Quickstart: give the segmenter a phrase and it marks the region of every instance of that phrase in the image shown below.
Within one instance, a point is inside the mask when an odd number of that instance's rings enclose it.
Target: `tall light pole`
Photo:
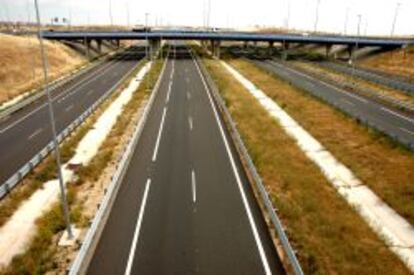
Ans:
[[[360,28],[362,16],[363,15],[359,14],[357,16],[358,20],[357,31],[357,36],[355,49],[356,50],[352,51],[351,58],[352,71],[351,72],[351,78],[354,82],[355,68],[354,60],[355,58],[355,51],[358,50],[359,45],[360,33]]]
[[[29,45],[29,56],[31,56],[32,68],[32,81],[34,81],[36,76],[35,61],[35,54],[31,52],[34,48],[32,44],[32,39],[29,38],[28,47]],[[27,16],[28,25],[30,25],[31,21],[30,3],[29,0],[27,0]]]
[[[113,26],[113,22],[112,11],[112,5],[111,0],[109,0],[109,13],[110,21],[110,25]]]
[[[128,2],[125,3],[126,7],[127,22],[127,27],[131,26],[130,25],[130,17],[129,10],[129,6]]]
[[[396,7],[393,21],[390,35],[392,36],[394,35],[395,27],[399,11],[399,9],[401,5],[402,4],[398,2],[396,5]]]
[[[58,179],[60,188],[61,202],[64,214],[64,217],[68,236],[69,240],[73,238],[73,234],[72,229],[70,223],[69,212],[69,208],[66,195],[65,187],[62,174],[60,154],[56,131],[56,125],[55,121],[51,95],[50,95],[48,79],[48,63],[43,42],[42,34],[41,30],[40,13],[38,4],[38,0],[34,0],[36,14],[38,33],[38,37],[39,41],[44,73],[45,92],[47,96],[51,126],[53,139],[55,156],[57,165]]]
[[[210,23],[211,7],[211,0],[206,0],[208,1],[207,12],[207,27],[210,28]]]
[[[344,24],[344,35],[347,35],[348,19],[349,17],[349,7],[347,7],[346,10]]]
[[[287,30],[289,29],[290,15],[290,0],[287,0],[287,13],[285,25],[285,29]]]
[[[321,0],[317,0],[315,15],[314,31],[315,32],[317,31],[317,27],[319,18],[319,8]]]

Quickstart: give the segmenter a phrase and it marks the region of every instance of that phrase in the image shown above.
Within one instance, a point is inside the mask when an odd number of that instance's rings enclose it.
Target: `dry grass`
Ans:
[[[355,84],[359,88],[364,89],[368,89],[376,92],[380,95],[384,95],[398,100],[409,104],[414,105],[414,97],[398,90],[393,89],[385,86],[366,81],[356,77],[354,78],[348,75],[336,72],[332,70],[318,66],[319,65],[309,63],[307,62],[295,61],[294,65],[305,70],[318,74],[324,75],[324,76],[329,78],[336,82],[343,83],[351,83]],[[347,90],[352,92],[352,88]]]
[[[303,154],[293,140],[286,135],[278,124],[236,80],[224,70],[218,62],[212,61],[205,61],[223,96],[260,174],[271,193],[287,231],[306,274],[408,274],[407,269],[373,232],[352,208],[341,198],[315,165]]]
[[[38,86],[42,83],[43,77],[42,65],[40,55],[38,38],[31,37],[15,36],[0,34],[0,103],[7,101],[18,95],[28,91],[34,87]],[[82,57],[77,53],[62,44],[55,42],[45,41],[47,49],[51,80],[55,79],[64,74],[69,72],[85,63],[86,59]]]
[[[239,60],[229,62],[234,66],[244,75],[264,91],[280,105],[284,107],[286,111],[341,161],[347,166],[366,184],[378,195],[412,224],[414,224],[414,154],[404,149],[377,132],[365,127],[326,104],[316,99],[307,93],[296,88],[248,62]]]
[[[400,49],[389,52],[382,53],[371,57],[359,62],[358,65],[365,67],[369,69],[379,70],[383,71],[387,73],[394,74],[414,78],[414,44],[404,49]]]

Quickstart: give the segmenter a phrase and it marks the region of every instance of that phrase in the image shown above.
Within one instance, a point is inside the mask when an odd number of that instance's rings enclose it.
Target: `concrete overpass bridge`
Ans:
[[[210,42],[212,51],[216,56],[220,57],[220,45],[222,41],[245,42],[264,42],[269,43],[269,47],[273,47],[273,43],[280,43],[284,49],[287,49],[293,44],[299,45],[310,44],[325,46],[328,52],[335,45],[342,45],[347,47],[351,57],[353,51],[358,48],[367,47],[394,48],[403,47],[414,43],[414,39],[371,37],[342,36],[338,35],[319,35],[311,34],[307,35],[293,34],[273,34],[265,33],[231,32],[185,31],[162,31],[140,32],[127,31],[107,32],[79,32],[81,31],[65,32],[47,31],[42,33],[45,39],[65,41],[78,41],[85,44],[88,52],[92,41],[95,41],[99,52],[103,41],[110,41],[115,45],[119,45],[119,40],[149,40],[151,47],[159,47],[161,40],[198,40],[204,42]]]

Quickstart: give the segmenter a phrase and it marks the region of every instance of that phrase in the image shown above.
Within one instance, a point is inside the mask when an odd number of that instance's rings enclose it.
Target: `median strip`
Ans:
[[[217,62],[205,60],[210,73],[212,74],[246,144],[251,156],[270,192],[274,203],[278,208],[278,212],[285,224],[289,237],[298,253],[300,261],[305,273],[373,273],[378,272],[389,273],[409,273],[405,266],[388,249],[346,202],[338,197],[337,193],[320,171],[304,154],[290,137],[286,135],[279,125],[247,91],[239,82],[235,79]]]

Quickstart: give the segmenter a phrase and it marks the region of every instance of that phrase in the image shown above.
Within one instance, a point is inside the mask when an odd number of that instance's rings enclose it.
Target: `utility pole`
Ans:
[[[344,35],[347,35],[348,19],[349,17],[349,10],[350,10],[348,6],[346,9],[344,24]]]
[[[395,27],[399,11],[401,5],[402,4],[398,2],[396,5],[396,7],[393,21],[391,31],[390,36],[394,36]]]
[[[208,1],[207,12],[207,27],[210,28],[210,23],[211,7],[211,0],[206,0]]]
[[[38,4],[38,0],[34,0],[37,21],[38,35],[43,66],[45,88],[45,92],[47,96],[52,133],[56,160],[58,173],[58,178],[60,189],[61,200],[68,237],[68,239],[73,239],[73,234],[70,222],[69,212],[69,208],[66,195],[65,187],[62,174],[60,154],[56,131],[56,125],[55,121],[51,95],[50,95],[48,79],[48,64],[47,57],[43,43],[43,39],[41,30],[40,13]]]
[[[127,1],[126,3],[126,8],[127,22],[127,27],[131,26],[130,25],[130,18],[129,9],[129,5]]]
[[[29,38],[29,48],[28,53],[29,51],[29,56],[31,56],[32,66],[32,81],[36,80],[35,79],[36,74],[35,65],[35,54],[31,51],[34,49],[33,45],[32,40],[33,39]],[[30,3],[29,0],[27,0],[27,19],[29,25],[31,21]]]
[[[314,30],[315,34],[317,30],[317,27],[319,19],[319,11],[320,1],[322,0],[317,0],[316,10],[315,19]]]
[[[112,11],[112,7],[111,0],[109,0],[109,13],[110,21],[110,25],[113,26],[113,22]]]
[[[289,29],[290,15],[290,0],[287,0],[287,15],[285,23],[285,27],[287,31]]]
[[[360,35],[360,28],[362,16],[363,15],[359,14],[357,15],[358,19],[357,32],[357,36],[355,49],[356,50],[352,51],[351,58],[352,71],[351,72],[351,78],[353,81],[354,83],[355,70],[355,66],[354,62],[355,56],[355,51],[357,51],[359,46],[358,43],[359,43]]]

